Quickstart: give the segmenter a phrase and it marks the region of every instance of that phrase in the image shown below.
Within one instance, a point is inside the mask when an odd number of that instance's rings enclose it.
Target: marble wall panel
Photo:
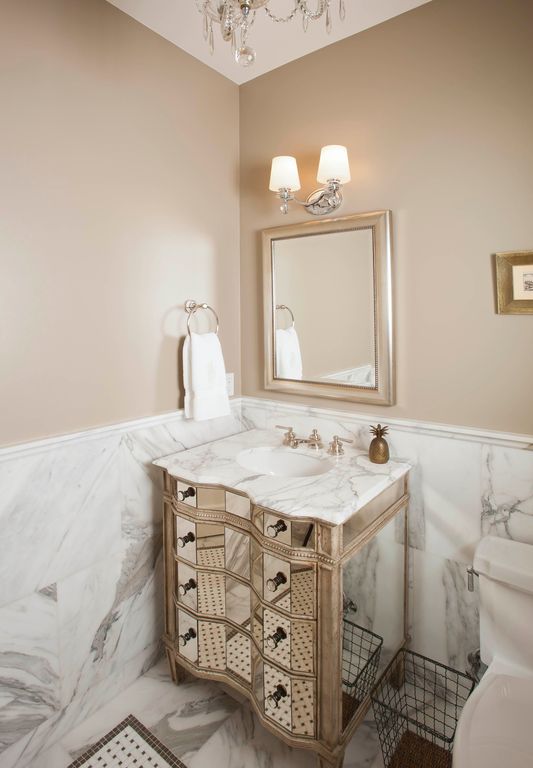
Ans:
[[[28,454],[15,454],[0,461],[0,525],[3,533],[0,539],[0,605],[14,601],[92,564],[121,548],[121,500],[117,462],[119,439],[113,435],[105,438],[68,443]]]
[[[0,528],[0,765],[4,768],[23,768],[90,714],[136,679],[157,657],[163,626],[162,603],[161,514],[162,477],[152,465],[153,459],[242,431],[239,403],[235,403],[232,416],[201,423],[187,422],[179,415],[107,430],[93,430],[76,437],[1,450],[0,455]]]
[[[483,534],[496,535],[533,544],[533,451],[524,451],[502,446],[484,445],[482,455],[482,513],[481,522]]]

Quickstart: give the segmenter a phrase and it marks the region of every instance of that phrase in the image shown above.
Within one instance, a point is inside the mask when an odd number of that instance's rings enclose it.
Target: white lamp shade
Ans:
[[[300,189],[300,181],[298,171],[297,163],[295,158],[290,156],[278,156],[273,158],[272,163],[269,189],[275,193],[282,189],[287,189],[292,191],[296,191]]]
[[[321,153],[317,177],[319,183],[324,184],[331,180],[336,180],[343,184],[348,183],[351,179],[348,155],[346,147],[339,145],[329,145],[322,148]]]

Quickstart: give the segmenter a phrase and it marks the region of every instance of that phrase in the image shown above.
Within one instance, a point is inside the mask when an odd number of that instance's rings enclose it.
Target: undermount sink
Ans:
[[[325,474],[333,468],[334,464],[328,459],[304,454],[300,452],[296,453],[290,448],[281,448],[261,447],[241,451],[236,458],[237,462],[243,467],[259,474],[283,477],[305,477]]]

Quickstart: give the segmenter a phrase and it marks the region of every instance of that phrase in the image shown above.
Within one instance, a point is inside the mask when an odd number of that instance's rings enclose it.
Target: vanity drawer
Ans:
[[[178,655],[201,668],[221,671],[226,669],[226,626],[222,623],[199,620],[183,610],[177,609],[177,628],[176,647]]]
[[[263,599],[275,606],[296,616],[314,618],[316,614],[316,568],[314,564],[293,563],[265,552],[263,556],[263,566],[262,573]]]
[[[225,577],[223,573],[199,571],[184,563],[179,562],[176,566],[176,578],[175,593],[178,604],[199,614],[221,617],[225,616]]]
[[[290,546],[291,544],[291,521],[268,512],[263,513],[263,534],[269,538],[275,539],[277,543],[281,543]]]
[[[295,735],[314,737],[315,733],[315,681],[311,678],[300,678],[292,677],[265,663],[264,668],[264,712],[266,717]]]
[[[192,663],[196,664],[198,659],[198,623],[196,619],[189,614],[182,610],[178,609],[176,625],[177,629],[176,646],[179,654]]]
[[[196,522],[175,512],[175,550],[178,557],[195,565],[204,567],[225,569],[245,579],[250,579],[250,537],[247,533],[218,523]]]
[[[179,503],[197,509],[205,511],[226,511],[239,517],[245,519],[251,519],[251,503],[248,497],[235,492],[226,491],[220,488],[214,488],[199,486],[193,484],[185,481],[177,481],[175,489],[175,497]]]
[[[262,646],[264,656],[279,665],[294,673],[315,674],[315,622],[291,619],[266,607],[262,609]]]
[[[266,602],[278,603],[288,596],[290,604],[291,573],[291,564],[282,559],[267,553],[263,553],[263,597]]]
[[[306,549],[313,552],[316,548],[316,527],[312,522],[288,519],[273,512],[256,508],[256,523],[265,537],[274,541],[278,544],[284,545],[293,549]]]
[[[178,481],[176,491],[177,500],[182,503],[188,506],[196,508],[197,504],[197,490],[196,486],[184,482]]]
[[[183,516],[175,514],[175,549],[179,557],[194,564],[215,567],[224,568],[224,526],[216,523],[196,523]]]
[[[205,616],[224,617],[241,626],[249,628],[251,613],[251,588],[247,583],[221,572],[197,570],[185,563],[177,562],[176,567],[175,594],[176,600],[179,606]]]
[[[197,571],[189,565],[180,562],[176,564],[175,573],[175,598],[179,605],[195,612],[198,612],[198,578]]]

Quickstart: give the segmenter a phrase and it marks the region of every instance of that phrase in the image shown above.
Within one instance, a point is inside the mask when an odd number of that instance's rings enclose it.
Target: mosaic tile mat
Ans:
[[[187,768],[184,764],[147,729],[133,715],[129,715],[106,735],[68,766],[68,768],[169,768]]]

